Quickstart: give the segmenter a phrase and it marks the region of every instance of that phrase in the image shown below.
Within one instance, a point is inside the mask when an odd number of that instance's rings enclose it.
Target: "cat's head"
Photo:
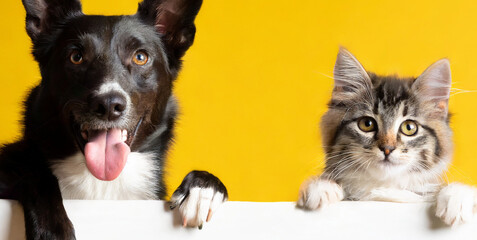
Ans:
[[[368,173],[376,179],[384,179],[410,173],[428,173],[439,176],[450,160],[452,152],[452,135],[449,125],[448,102],[451,85],[451,77],[449,61],[445,59],[440,60],[431,65],[418,78],[401,78],[394,76],[378,76],[365,70],[355,57],[342,47],[339,52],[334,70],[334,87],[328,111],[322,118],[321,127],[323,138],[323,142],[327,156],[326,172],[335,178],[341,178],[337,175],[352,172]]]

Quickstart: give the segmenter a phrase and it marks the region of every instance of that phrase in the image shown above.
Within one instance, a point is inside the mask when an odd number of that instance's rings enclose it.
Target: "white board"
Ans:
[[[291,202],[259,203],[255,202],[226,202],[213,217],[211,222],[206,224],[202,230],[181,227],[177,212],[168,210],[168,203],[161,201],[96,201],[66,200],[64,204],[68,214],[75,227],[78,240],[96,240],[183,239],[204,239],[208,240],[219,239],[344,239],[363,239],[370,240],[374,239],[435,240],[477,240],[477,217],[470,223],[454,228],[444,226],[441,221],[433,216],[432,205],[423,203],[409,204],[382,202],[340,202],[320,211],[310,212],[295,208],[295,204]],[[23,213],[20,205],[14,201],[0,200],[0,239],[11,240],[24,239]]]

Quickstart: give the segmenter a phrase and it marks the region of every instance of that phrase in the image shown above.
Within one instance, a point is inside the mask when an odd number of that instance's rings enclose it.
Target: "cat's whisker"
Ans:
[[[346,158],[341,160],[341,161],[336,162],[336,163],[326,167],[334,169],[330,172],[330,177],[331,175],[333,179],[339,175],[341,173],[336,171],[339,171],[348,165],[350,165],[354,164],[353,161],[349,161],[352,160],[352,156],[350,156]],[[345,166],[340,166],[343,165]]]
[[[327,160],[330,160],[335,158],[344,156],[349,155],[350,155],[354,152],[345,152],[338,154],[330,156],[331,157],[326,157]]]
[[[346,165],[339,169],[339,171],[335,174],[334,178],[338,178],[343,172],[352,167],[358,164],[359,164],[359,159],[351,159],[353,160],[348,162],[350,163]]]
[[[465,179],[465,181],[470,183],[473,184],[473,182],[471,178],[460,170],[459,168],[455,167],[456,166],[452,163],[449,163],[449,168],[448,173],[451,174],[453,174],[449,171],[451,170],[455,171],[459,175]]]
[[[362,158],[361,158],[357,161],[360,161],[360,163],[353,173],[353,175],[357,173],[360,169],[366,165],[366,163],[370,162],[369,157],[368,160],[362,161],[361,162]]]
[[[477,91],[477,90],[466,90],[454,88],[453,89],[452,87],[450,96],[453,96],[464,93],[476,93]]]
[[[329,174],[332,179],[336,179],[334,178],[339,174],[337,174],[340,169],[341,169],[340,165],[345,165],[350,164],[347,160],[346,162],[344,161],[340,161],[335,164],[331,166],[332,165],[328,166],[327,165],[327,169],[332,169],[330,173]]]
[[[429,181],[433,179],[436,183],[448,182],[447,176],[446,172],[444,172],[439,168],[433,168],[424,164],[419,162],[419,163],[422,167],[426,169],[430,179]],[[435,157],[436,156],[432,156],[431,154],[426,154],[427,159],[431,159],[431,157]],[[442,162],[445,160],[441,158],[439,158],[441,157],[436,157],[438,161]]]
[[[321,72],[315,72],[321,75],[330,79],[333,79],[334,81],[334,77]]]

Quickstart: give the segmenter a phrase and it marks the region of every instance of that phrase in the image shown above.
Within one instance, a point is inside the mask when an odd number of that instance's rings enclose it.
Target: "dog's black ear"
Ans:
[[[41,34],[47,34],[50,32],[53,25],[66,18],[69,16],[74,15],[81,13],[81,3],[77,0],[22,0],[24,6],[26,11],[26,31],[34,43]]]
[[[187,49],[191,46],[194,40],[196,29],[194,23],[195,18],[202,4],[202,0],[145,0],[139,4],[138,11],[137,13],[142,20],[150,24],[153,24],[162,35],[163,42],[165,46],[171,67],[177,69],[180,65],[180,59],[184,54]]]

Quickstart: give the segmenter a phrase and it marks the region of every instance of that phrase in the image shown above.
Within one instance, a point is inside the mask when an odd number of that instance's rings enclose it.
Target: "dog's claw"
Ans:
[[[200,224],[198,227],[199,230],[202,230],[203,226],[203,224]]]
[[[211,209],[210,208],[207,216],[206,221],[207,222],[209,222],[212,217],[213,214]]]
[[[170,210],[176,209],[175,208],[178,206],[176,204],[172,204],[169,206]]]

